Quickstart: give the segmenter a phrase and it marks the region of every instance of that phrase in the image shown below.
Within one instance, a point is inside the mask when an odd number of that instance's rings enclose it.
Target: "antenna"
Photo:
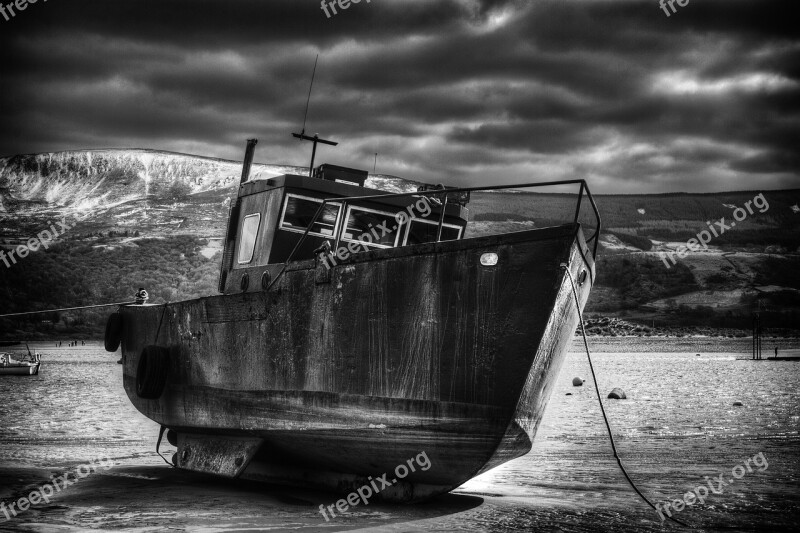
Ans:
[[[320,138],[318,134],[316,134],[312,137],[304,134],[292,133],[292,137],[298,138],[304,140],[312,141],[313,145],[310,165],[309,168],[309,177],[313,177],[313,170],[316,151],[318,142],[319,143],[335,146],[339,143],[333,141]]]
[[[313,67],[311,80],[308,93],[307,102],[304,115],[304,119],[303,126],[301,132],[302,136],[305,132],[305,128],[308,112],[312,88],[319,54],[317,54],[315,60],[314,67]]]
[[[378,153],[376,152],[375,152],[375,157],[373,170],[373,174],[375,174],[376,167],[377,161],[377,157]]]
[[[309,168],[309,177],[313,177],[313,170],[316,151],[318,143],[326,144],[328,145],[335,146],[339,143],[332,141],[319,138],[319,134],[315,134],[313,137],[305,134],[305,128],[313,82],[319,54],[317,54],[312,75],[305,112],[303,127],[300,133],[292,133],[293,137],[303,140],[312,141],[313,145],[310,165]]]

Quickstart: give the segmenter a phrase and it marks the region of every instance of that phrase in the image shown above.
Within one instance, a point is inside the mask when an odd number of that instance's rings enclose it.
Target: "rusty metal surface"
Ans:
[[[509,425],[495,453],[479,473],[484,472],[518,456],[521,447],[525,445],[525,451],[529,450],[550,397],[570,342],[576,329],[579,319],[571,287],[568,279],[565,275],[554,300],[553,307],[524,386],[520,394],[513,420]],[[588,299],[591,288],[590,280],[594,278],[594,263],[586,263],[584,258],[591,257],[582,235],[578,233],[575,245],[571,249],[568,266],[574,278],[578,279],[579,273],[585,270],[587,274],[587,281],[577,287],[578,296],[582,310]]]
[[[227,436],[192,434],[186,434],[178,433],[177,467],[198,472],[213,474],[231,478],[240,476],[263,443],[263,439]]]
[[[578,319],[560,263],[569,263],[575,274],[588,267],[578,250],[587,250],[577,225],[564,226],[499,236],[431,244],[358,254],[330,271],[330,283],[321,283],[314,260],[292,266],[270,292],[252,292],[212,297],[168,305],[158,342],[153,339],[163,306],[123,309],[125,325],[123,342],[125,387],[134,405],[147,416],[168,426],[201,433],[259,436],[277,453],[295,457],[314,456],[325,466],[359,470],[366,464],[391,467],[393,459],[426,448],[439,473],[425,482],[442,485],[468,479],[480,471],[527,452]],[[160,400],[141,400],[135,394],[135,373],[141,348],[150,343],[170,349],[170,377]],[[499,254],[497,267],[480,266],[480,254],[490,251]],[[589,282],[579,289],[583,304],[589,292]]]

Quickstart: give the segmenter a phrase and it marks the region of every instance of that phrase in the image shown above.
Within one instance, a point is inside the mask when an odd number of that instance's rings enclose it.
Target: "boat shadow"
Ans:
[[[218,531],[300,530],[307,531],[347,531],[359,529],[383,528],[409,530],[402,524],[420,520],[445,518],[481,506],[485,500],[475,496],[448,494],[417,504],[395,504],[373,501],[349,509],[326,520],[320,512],[320,505],[333,507],[342,498],[341,494],[281,486],[251,481],[227,480],[163,466],[119,465],[106,471],[101,469],[63,490],[46,505],[34,507],[15,518],[22,523],[29,522],[52,525],[69,523],[77,531],[85,529],[145,529],[149,528]]]

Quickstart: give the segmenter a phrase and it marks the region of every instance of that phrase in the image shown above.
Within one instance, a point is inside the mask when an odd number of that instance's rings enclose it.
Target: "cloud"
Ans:
[[[787,0],[694,0],[668,19],[653,0],[442,1],[363,0],[328,18],[315,0],[240,1],[180,0],[74,0],[32,4],[7,22],[0,18],[0,62],[3,66],[3,95],[0,99],[0,154],[108,147],[148,147],[240,160],[245,138],[259,137],[258,161],[306,164],[311,149],[289,135],[301,128],[314,56],[320,54],[305,130],[341,142],[337,148],[321,147],[317,160],[370,169],[378,152],[377,170],[424,181],[458,184],[588,178],[593,189],[608,192],[704,191],[796,187],[800,166],[795,144],[800,135],[800,44]]]

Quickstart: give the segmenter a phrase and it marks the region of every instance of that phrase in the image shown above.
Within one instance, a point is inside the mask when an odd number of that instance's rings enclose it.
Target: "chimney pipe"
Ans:
[[[246,148],[245,157],[243,162],[242,175],[240,181],[240,185],[248,181],[254,153],[255,147],[257,143],[257,139],[248,139]]]

